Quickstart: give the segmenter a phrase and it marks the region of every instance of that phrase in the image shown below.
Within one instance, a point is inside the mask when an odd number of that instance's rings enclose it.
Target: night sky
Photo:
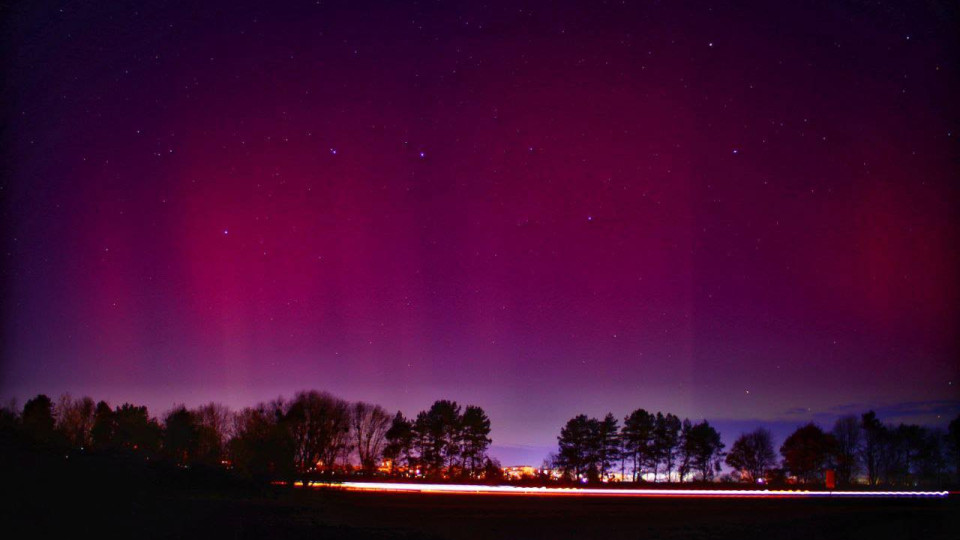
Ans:
[[[0,398],[24,400],[41,391],[147,404],[153,412],[217,399],[235,408],[311,387],[414,414],[441,397],[481,405],[492,417],[495,456],[538,466],[566,419],[580,413],[625,415],[638,406],[716,422],[729,444],[743,426],[785,426],[875,407],[882,417],[945,424],[960,408],[959,225],[960,15],[954,2],[623,2],[279,2],[231,2],[20,2],[0,7],[2,71],[2,348]]]

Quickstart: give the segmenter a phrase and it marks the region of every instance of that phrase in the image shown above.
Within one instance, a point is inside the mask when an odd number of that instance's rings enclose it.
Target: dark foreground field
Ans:
[[[350,538],[437,538],[460,539],[501,538],[551,539],[568,538],[731,538],[798,539],[835,538],[956,538],[960,528],[960,507],[955,500],[855,500],[643,499],[356,493],[275,487],[257,487],[192,472],[130,468],[117,474],[56,468],[55,478],[44,475],[30,483],[23,472],[11,472],[13,481],[3,489],[17,499],[0,510],[7,538],[87,537],[94,538],[289,538],[333,539]]]
[[[286,491],[251,497],[224,496],[216,493],[168,493],[101,507],[103,500],[63,501],[17,515],[22,533],[32,532],[43,538],[64,533],[136,538],[194,537],[203,538],[438,538],[461,539],[500,538],[779,538],[811,539],[816,538],[956,538],[957,505],[947,501],[889,501],[883,502],[792,500],[648,500],[545,498],[486,496],[301,492]],[[32,523],[22,522],[29,515]]]

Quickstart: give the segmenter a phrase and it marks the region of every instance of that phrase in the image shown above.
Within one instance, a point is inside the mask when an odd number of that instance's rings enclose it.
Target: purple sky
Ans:
[[[222,401],[235,408],[311,387],[414,414],[440,397],[480,405],[492,417],[497,454],[505,461],[540,463],[565,420],[579,413],[625,415],[639,406],[718,422],[729,442],[746,425],[790,426],[874,407],[890,418],[940,423],[960,411],[960,292],[958,288],[958,16],[956,6],[897,2],[728,3],[511,2],[290,2],[283,8],[232,2],[87,3],[22,2],[6,8],[0,35],[3,65],[2,135],[3,286],[0,397],[23,400],[41,391],[145,403],[157,414],[179,402]]]

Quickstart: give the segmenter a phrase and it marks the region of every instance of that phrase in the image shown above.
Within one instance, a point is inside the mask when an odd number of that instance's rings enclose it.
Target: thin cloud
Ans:
[[[826,424],[832,423],[836,418],[850,414],[859,415],[873,410],[882,421],[893,423],[899,422],[925,424],[939,424],[955,417],[960,413],[960,400],[929,400],[927,401],[912,401],[892,403],[879,403],[859,402],[840,404],[824,410],[815,410],[796,407],[785,410],[782,415],[788,419],[796,421],[810,421]]]

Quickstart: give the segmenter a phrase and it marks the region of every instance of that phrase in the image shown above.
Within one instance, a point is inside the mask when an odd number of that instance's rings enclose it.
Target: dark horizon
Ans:
[[[566,420],[579,414],[623,416],[638,407],[716,423],[728,444],[745,426],[768,425],[780,440],[800,424],[875,410],[885,420],[943,426],[960,412],[960,259],[958,255],[958,12],[951,4],[824,2],[785,6],[761,2],[638,6],[521,2],[461,3],[329,2],[267,7],[245,2],[143,6],[28,3],[2,9],[2,276],[0,399],[24,401],[40,393],[146,404],[155,416],[179,403],[221,402],[235,409],[309,388],[411,414],[442,398],[484,407],[493,423],[494,454],[507,464],[539,464]]]

